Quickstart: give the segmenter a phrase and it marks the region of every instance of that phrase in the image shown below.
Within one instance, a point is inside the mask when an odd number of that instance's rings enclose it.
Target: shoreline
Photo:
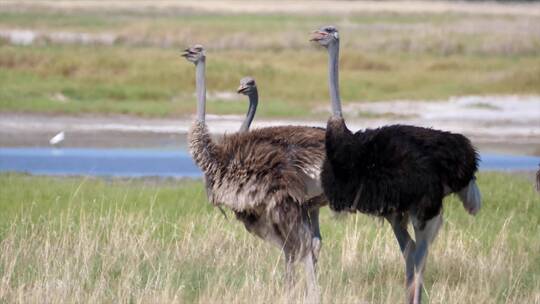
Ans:
[[[145,118],[123,115],[109,115],[105,116],[89,115],[37,114],[0,112],[0,147],[49,147],[49,139],[59,132],[64,131],[66,138],[61,146],[68,147],[136,148],[186,148],[187,133],[192,122],[192,117],[174,118]],[[505,116],[498,119],[465,119],[457,113],[451,117],[435,117],[429,118],[416,116],[407,118],[401,117],[375,118],[347,117],[347,124],[351,130],[359,130],[367,128],[375,128],[390,124],[408,124],[465,134],[481,151],[508,154],[540,156],[540,114],[537,120],[523,121],[523,117],[510,118]],[[238,115],[229,115],[223,116],[207,115],[207,122],[210,132],[217,136],[227,133],[236,132],[244,116]],[[326,127],[326,120],[306,120],[284,119],[269,120],[256,118],[251,127],[256,128],[285,125],[303,125],[317,127]]]

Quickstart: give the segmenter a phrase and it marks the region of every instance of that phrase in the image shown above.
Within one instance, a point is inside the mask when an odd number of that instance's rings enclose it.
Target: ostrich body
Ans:
[[[324,192],[329,202],[331,209],[339,211],[360,212],[385,218],[390,222],[405,260],[406,267],[407,303],[421,303],[422,277],[429,246],[436,235],[442,223],[441,215],[443,198],[448,194],[457,193],[469,213],[476,214],[480,207],[480,193],[475,182],[475,175],[478,165],[478,155],[468,139],[462,135],[414,126],[394,125],[352,133],[347,127],[342,116],[338,84],[339,33],[334,27],[329,26],[314,32],[313,40],[328,48],[329,58],[329,83],[333,116],[328,120],[326,134],[326,157],[321,175]],[[407,230],[409,218],[413,224],[416,240],[412,239]]]
[[[248,81],[237,90],[250,97],[250,110],[240,132],[224,136],[220,142],[213,142],[205,123],[205,52],[202,46],[196,46],[186,50],[183,56],[196,65],[196,81],[198,101],[197,117],[189,132],[189,149],[196,163],[203,172],[209,201],[215,205],[228,207],[233,211],[249,232],[279,247],[284,253],[286,264],[286,282],[292,285],[293,263],[300,260],[304,262],[308,284],[307,297],[310,302],[318,302],[319,295],[315,270],[321,243],[318,220],[318,208],[326,203],[319,180],[321,167],[324,160],[324,129],[307,127],[291,126],[264,128],[248,131],[249,126],[254,115],[257,102],[257,92],[255,84]]]

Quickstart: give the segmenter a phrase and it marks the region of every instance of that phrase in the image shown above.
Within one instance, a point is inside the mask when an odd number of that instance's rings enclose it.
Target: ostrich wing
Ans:
[[[290,199],[302,205],[311,198],[322,194],[322,190],[319,177],[325,153],[324,148],[324,129],[305,127],[273,127],[253,130],[247,133],[238,133],[224,137],[219,146],[221,150],[219,164],[211,174],[206,174],[206,179],[209,198],[213,204],[223,204],[236,211],[252,210],[264,206],[270,207]]]

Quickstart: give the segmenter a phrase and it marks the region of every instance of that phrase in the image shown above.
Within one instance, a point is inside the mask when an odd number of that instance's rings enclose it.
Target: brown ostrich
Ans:
[[[196,163],[203,173],[209,201],[215,205],[224,206],[232,210],[249,231],[262,239],[278,246],[284,254],[286,267],[286,281],[289,289],[293,283],[293,262],[303,261],[307,277],[307,299],[311,302],[319,302],[319,294],[316,277],[316,264],[321,244],[318,220],[319,209],[325,202],[319,178],[325,152],[324,143],[325,129],[299,126],[290,126],[263,128],[248,131],[249,125],[255,113],[255,109],[248,113],[246,127],[242,127],[241,132],[226,135],[219,141],[215,141],[211,138],[205,122],[205,69],[206,55],[203,46],[198,45],[185,49],[184,57],[196,65],[197,116],[189,132],[189,149]],[[258,96],[254,80],[252,85],[246,82],[246,88],[239,88],[240,93],[245,93],[253,99]]]

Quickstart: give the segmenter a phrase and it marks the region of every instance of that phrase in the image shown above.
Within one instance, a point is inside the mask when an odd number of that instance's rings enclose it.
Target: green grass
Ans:
[[[0,109],[4,111],[32,111],[54,113],[120,113],[150,116],[185,116],[195,112],[193,65],[181,59],[177,50],[167,49],[112,47],[45,46],[32,48],[5,46],[0,49]],[[383,54],[361,55],[344,49],[341,64],[341,91],[345,102],[402,99],[442,99],[452,96],[473,94],[524,93],[540,93],[540,57],[514,57],[493,56],[489,58],[457,55],[447,57],[424,55],[419,63],[417,55],[402,55],[397,57]],[[327,105],[326,71],[326,55],[323,50],[283,51],[258,51],[208,50],[208,92],[234,92],[240,78],[251,74],[257,79],[261,101],[258,115],[265,117],[310,117],[318,109]],[[238,95],[231,100],[209,99],[208,114],[243,114],[247,106],[246,97]]]
[[[540,37],[536,28],[540,28],[540,18],[530,17],[441,14],[419,14],[371,13],[335,16],[256,14],[213,14],[196,12],[152,10],[146,12],[89,10],[55,11],[32,7],[16,10],[7,8],[0,11],[0,28],[7,30],[21,28],[43,32],[68,32],[115,35],[116,39],[111,46],[56,44],[41,38],[34,46],[12,46],[0,40],[0,111],[12,111],[58,113],[120,113],[147,116],[184,116],[194,113],[194,68],[179,56],[179,48],[199,42],[208,48],[208,92],[233,92],[242,76],[251,75],[257,79],[261,95],[259,117],[312,117],[328,106],[326,66],[326,53],[307,42],[310,31],[324,24],[334,24],[340,27],[342,40],[341,73],[341,92],[345,103],[397,99],[440,99],[467,94],[540,94]],[[209,99],[208,114],[240,114],[246,111],[246,102],[241,95],[227,100]]]
[[[108,180],[88,178],[66,178],[38,177],[3,173],[0,177],[0,303],[71,303],[75,302],[130,303],[164,302],[171,303],[288,303],[282,289],[283,269],[278,250],[248,234],[230,212],[228,221],[206,201],[201,181],[143,180]],[[479,176],[479,183],[483,196],[483,208],[477,217],[469,217],[455,198],[446,199],[444,213],[445,223],[432,248],[425,277],[426,298],[431,303],[535,303],[539,301],[540,279],[540,197],[534,190],[532,183],[523,177],[499,173],[484,173]],[[396,303],[403,299],[403,263],[398,247],[388,226],[364,215],[350,216],[344,219],[334,219],[325,207],[321,216],[323,243],[319,266],[319,279],[324,303]],[[295,302],[302,299],[303,286],[301,282],[292,294]]]

